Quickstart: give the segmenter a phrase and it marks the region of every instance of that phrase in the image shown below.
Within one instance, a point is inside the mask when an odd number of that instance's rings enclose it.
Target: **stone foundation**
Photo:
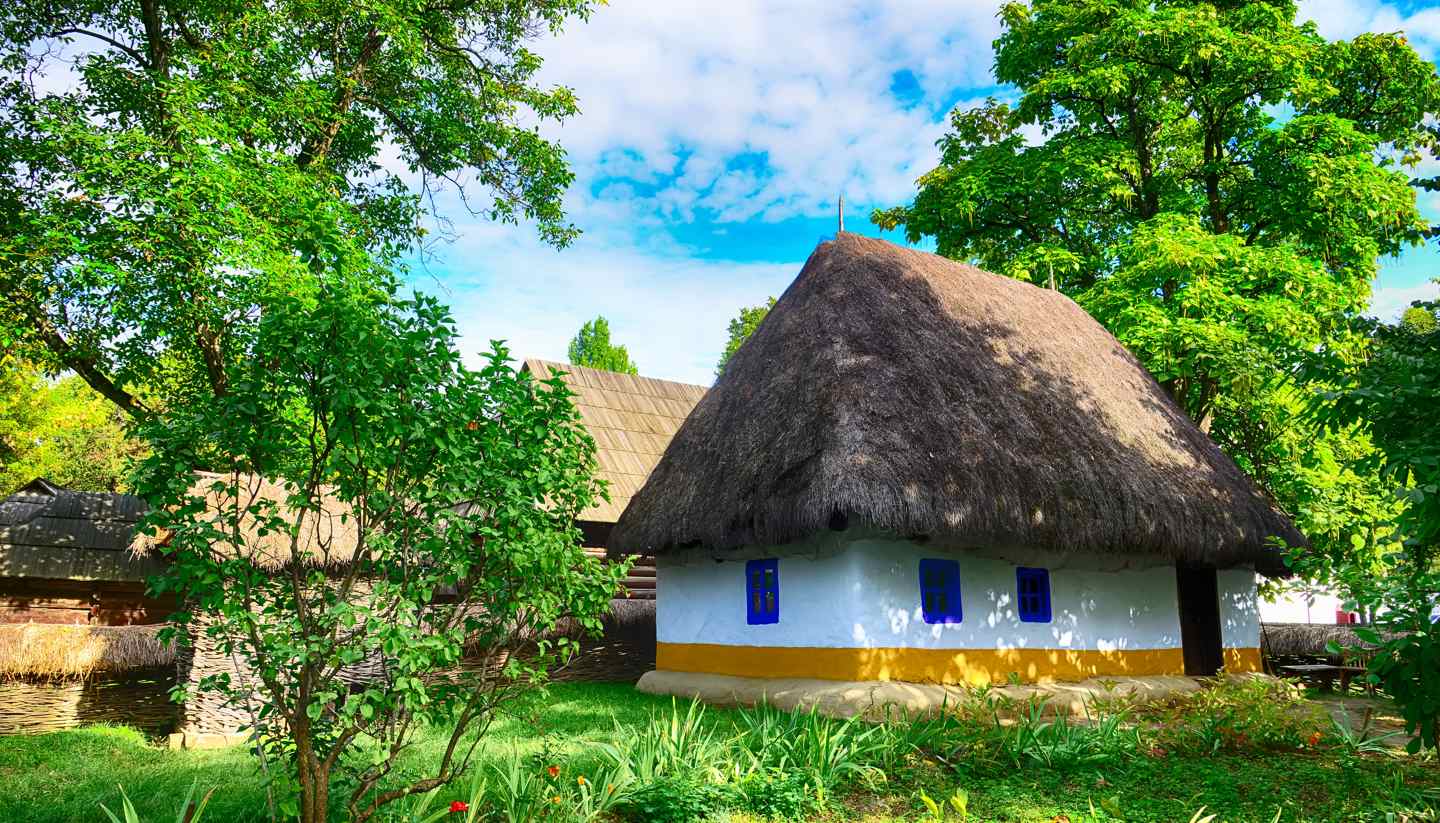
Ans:
[[[784,710],[814,710],[827,715],[841,718],[862,715],[879,721],[889,711],[899,710],[914,714],[934,713],[969,699],[974,692],[962,686],[885,681],[842,681],[811,679],[754,678],[651,670],[640,679],[636,690],[651,694],[695,698],[720,706],[749,705],[765,702]],[[1048,711],[1082,716],[1096,698],[1126,697],[1143,702],[1163,699],[1172,695],[1200,690],[1203,686],[1198,679],[1180,676],[1098,678],[1071,683],[1060,682],[990,688],[989,693],[1023,703],[1036,696],[1046,700]],[[1261,677],[1265,675],[1234,675],[1238,677]]]

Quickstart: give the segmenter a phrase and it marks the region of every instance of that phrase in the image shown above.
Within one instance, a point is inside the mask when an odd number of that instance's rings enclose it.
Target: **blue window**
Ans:
[[[779,603],[778,558],[751,560],[746,563],[747,624],[774,624],[779,622]]]
[[[1050,583],[1048,570],[1041,568],[1016,567],[1018,612],[1022,622],[1031,622],[1048,623],[1052,618]]]
[[[962,609],[958,561],[941,559],[921,559],[919,563],[919,580],[923,619],[927,623],[961,623],[963,614]]]

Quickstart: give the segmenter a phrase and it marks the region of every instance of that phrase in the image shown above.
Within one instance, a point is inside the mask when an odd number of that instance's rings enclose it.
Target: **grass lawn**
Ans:
[[[989,769],[952,768],[919,756],[864,785],[849,783],[822,819],[883,822],[922,819],[919,791],[941,799],[960,787],[968,792],[971,821],[1129,820],[1134,821],[1187,821],[1202,805],[1225,821],[1272,821],[1279,810],[1282,821],[1386,821],[1387,814],[1414,813],[1440,801],[1425,793],[1440,786],[1440,769],[1434,762],[1393,754],[1347,754],[1339,746],[1291,752],[1235,752],[1207,755],[1149,752],[1105,767]],[[180,753],[154,747],[128,729],[96,727],[27,737],[0,737],[0,821],[38,823],[103,820],[98,803],[118,808],[118,784],[123,784],[145,820],[169,821],[191,782],[198,779],[202,788],[217,787],[205,820],[232,823],[265,820],[263,785],[255,760],[239,749]],[[547,700],[497,722],[484,745],[486,761],[536,757],[583,770],[597,742],[615,741],[617,727],[644,727],[653,712],[670,712],[671,700],[642,695],[621,684],[561,684],[552,686]],[[418,770],[438,757],[439,736],[421,742],[406,762],[407,770]],[[704,722],[723,736],[732,733],[739,718],[737,711],[709,709]],[[710,819],[737,823],[757,818],[722,811]]]

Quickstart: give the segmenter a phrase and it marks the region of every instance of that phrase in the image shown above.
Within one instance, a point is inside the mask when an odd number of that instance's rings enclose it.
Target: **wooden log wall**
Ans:
[[[148,597],[143,582],[119,582],[26,578],[0,578],[0,623],[49,623],[112,626],[161,624],[176,609],[176,601]]]

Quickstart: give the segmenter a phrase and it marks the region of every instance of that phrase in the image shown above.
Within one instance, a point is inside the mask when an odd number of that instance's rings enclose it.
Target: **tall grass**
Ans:
[[[737,723],[741,731],[735,742],[757,768],[808,772],[825,787],[834,787],[848,777],[884,777],[879,767],[893,741],[885,735],[885,727],[867,723],[858,715],[845,720],[838,720],[822,715],[815,709],[803,712],[786,712],[764,703],[754,708],[740,711]]]

